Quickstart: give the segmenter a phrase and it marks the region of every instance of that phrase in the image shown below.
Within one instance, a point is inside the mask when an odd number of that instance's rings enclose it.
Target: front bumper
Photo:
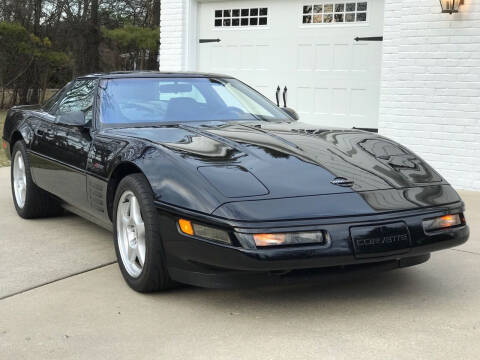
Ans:
[[[422,223],[427,218],[463,212],[463,202],[446,206],[357,217],[346,217],[261,223],[243,223],[228,221],[208,216],[201,216],[197,219],[194,214],[177,213],[171,209],[163,209],[159,210],[163,231],[163,242],[168,270],[172,278],[180,282],[207,287],[224,287],[281,282],[291,280],[297,282],[305,279],[311,282],[315,278],[338,272],[386,269],[409,266],[427,261],[431,252],[457,246],[468,240],[469,230],[467,225],[425,234]],[[262,249],[245,249],[240,246],[231,246],[183,235],[178,232],[176,224],[178,217],[186,217],[238,232],[253,233],[280,231],[285,232],[292,231],[322,230],[328,232],[331,239],[330,246],[303,245]],[[350,228],[356,226],[388,224],[401,221],[407,225],[412,245],[401,252],[384,252],[371,257],[360,257],[356,255],[350,234]]]

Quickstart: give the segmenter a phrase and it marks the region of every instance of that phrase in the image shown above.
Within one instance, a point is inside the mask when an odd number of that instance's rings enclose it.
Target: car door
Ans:
[[[48,191],[52,188],[51,182],[55,175],[52,169],[52,165],[50,159],[51,154],[57,151],[54,139],[55,116],[53,110],[60,99],[62,99],[70,88],[73,83],[69,83],[49,100],[38,110],[32,111],[28,121],[31,126],[33,135],[29,148],[29,156],[31,172],[33,179],[37,186]]]
[[[49,151],[46,157],[48,164],[48,169],[44,171],[42,187],[67,202],[83,210],[88,210],[86,192],[86,164],[89,150],[92,140],[90,133],[90,124],[92,124],[93,108],[93,101],[97,83],[97,79],[80,79],[75,81],[71,87],[52,109],[53,114],[57,119],[59,115],[64,115],[72,112],[83,111],[85,115],[85,127],[79,127],[64,125],[55,120],[51,130],[45,137],[45,146]]]

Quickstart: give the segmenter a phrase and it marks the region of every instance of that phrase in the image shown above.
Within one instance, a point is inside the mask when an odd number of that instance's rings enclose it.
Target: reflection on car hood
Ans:
[[[425,162],[407,149],[393,141],[376,134],[352,129],[328,129],[300,123],[236,122],[211,122],[149,127],[113,129],[107,131],[122,135],[143,139],[168,149],[179,161],[183,161],[197,168],[207,166],[239,166],[251,172],[270,192],[270,197],[282,197],[370,191],[375,190],[408,188],[444,182],[440,176]],[[341,186],[345,181],[332,181],[337,178],[347,179],[349,186]]]

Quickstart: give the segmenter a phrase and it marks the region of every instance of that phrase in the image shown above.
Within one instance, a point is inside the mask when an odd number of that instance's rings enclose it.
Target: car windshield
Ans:
[[[273,103],[260,94],[236,79],[224,78],[124,78],[122,79],[111,79],[102,81],[100,85],[101,92],[100,101],[100,121],[105,126],[112,126],[124,124],[159,123],[205,121],[238,121],[242,120],[259,121],[292,121],[287,115]]]

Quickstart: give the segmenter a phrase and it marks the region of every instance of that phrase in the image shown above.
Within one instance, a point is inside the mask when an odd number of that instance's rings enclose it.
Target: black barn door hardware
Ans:
[[[280,86],[277,87],[276,96],[276,102],[278,107],[280,107],[280,94],[281,90]]]
[[[208,43],[217,42],[221,42],[221,39],[199,39],[199,43]]]
[[[284,106],[286,109],[287,105],[287,92],[288,90],[286,86],[285,87],[283,93],[283,100]]]
[[[357,37],[353,39],[356,41],[383,41],[383,36],[375,36],[371,37]]]

